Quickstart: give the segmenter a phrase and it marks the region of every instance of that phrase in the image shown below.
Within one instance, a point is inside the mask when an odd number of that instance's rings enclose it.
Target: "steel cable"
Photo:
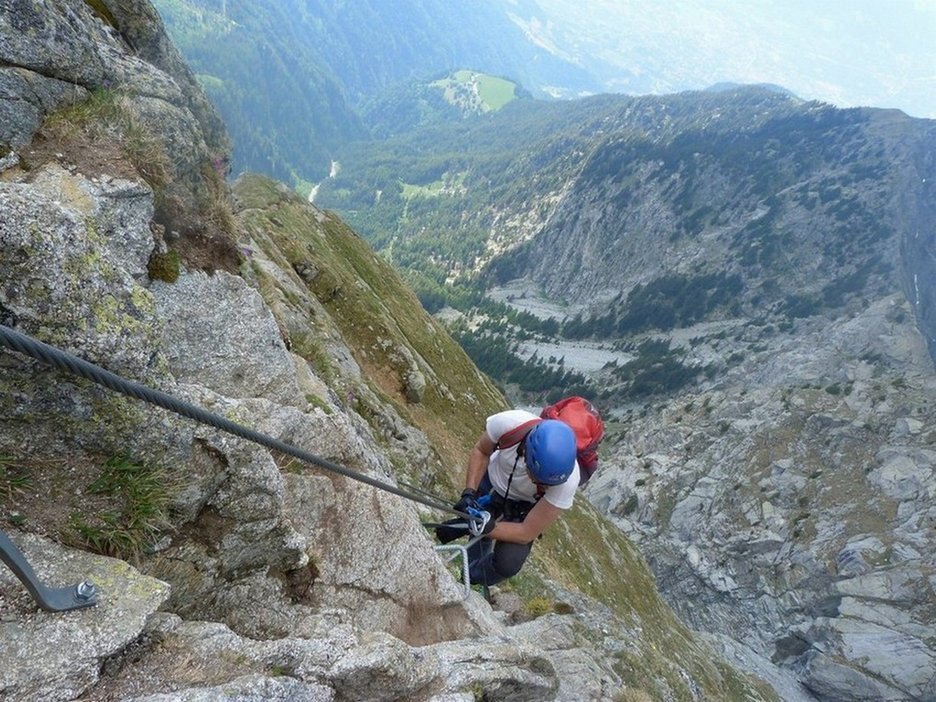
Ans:
[[[44,343],[4,325],[0,325],[0,342],[12,349],[41,361],[50,366],[72,373],[117,392],[158,406],[185,417],[294,457],[323,469],[429,507],[471,519],[470,515],[455,510],[441,498],[422,491],[433,499],[411,493],[390,484],[357,472],[258,431],[249,428],[163,392],[124,378],[76,356]]]

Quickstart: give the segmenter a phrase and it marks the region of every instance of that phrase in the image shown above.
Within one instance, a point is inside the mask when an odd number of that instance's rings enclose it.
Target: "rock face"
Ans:
[[[934,490],[933,401],[936,385],[925,344],[915,328],[906,301],[892,295],[847,321],[803,325],[797,342],[756,355],[710,390],[683,394],[661,411],[630,416],[627,437],[613,453],[621,468],[602,471],[588,488],[592,501],[606,507],[620,527],[640,542],[666,595],[680,614],[696,628],[728,635],[791,671],[820,699],[930,699],[936,692],[936,652],[933,648],[934,564],[931,553]]]
[[[3,348],[0,361],[0,515],[42,578],[56,585],[88,578],[102,591],[98,607],[64,614],[39,613],[16,579],[0,568],[0,699],[168,700],[272,699],[293,700],[607,700],[626,692],[658,699],[713,699],[740,690],[745,700],[776,700],[762,684],[740,675],[696,641],[655,595],[646,566],[616,531],[586,511],[604,567],[579,584],[558,562],[580,555],[567,533],[551,569],[578,587],[621,583],[621,565],[640,591],[616,610],[553,583],[542,571],[532,576],[535,610],[516,625],[475,594],[466,595],[421,525],[424,508],[391,494],[56,370]],[[0,184],[0,322],[113,372],[391,486],[405,479],[443,493],[449,489],[448,463],[461,463],[487,413],[503,407],[503,399],[380,259],[338,221],[271,182],[249,178],[238,187],[236,218],[225,193],[206,203],[213,181],[201,168],[225,139],[209,107],[168,43],[150,6],[142,2],[0,2],[0,44],[4,153]],[[168,161],[169,170],[157,173],[130,148],[140,126],[160,143],[151,156]],[[183,208],[188,229],[172,231],[166,203]],[[235,260],[216,238],[226,231],[243,249]],[[108,82],[121,85],[120,95],[108,95]]]
[[[118,141],[123,148],[119,157],[133,161],[145,180],[158,191],[156,220],[168,233],[188,241],[184,251],[190,264],[207,268],[233,268],[237,259],[216,216],[206,216],[204,203],[218,197],[230,155],[230,143],[221,121],[167,37],[157,14],[149,3],[141,0],[57,3],[28,0],[7,0],[0,7],[0,80],[0,153],[23,156],[28,165],[50,158],[44,147],[50,135],[41,131],[44,120],[94,96],[109,119],[107,125],[96,127],[110,135],[92,148],[99,153],[84,153],[83,158],[99,173],[115,173],[108,157]],[[87,135],[94,123],[72,127],[57,148],[64,152],[88,150]],[[213,250],[213,266],[204,258]],[[28,153],[16,154],[28,146]]]
[[[64,548],[39,536],[14,533],[13,539],[43,582],[61,586],[76,583],[76,577],[93,582],[104,594],[95,607],[52,616],[37,611],[24,590],[17,591],[18,582],[7,568],[0,569],[0,617],[5,631],[0,638],[0,654],[5,662],[0,677],[0,692],[4,699],[72,700],[93,685],[100,678],[100,661],[121,652],[136,639],[147,620],[168,597],[169,588],[167,584],[141,574],[124,562]]]
[[[317,579],[315,596],[352,614],[351,620],[420,640],[463,634],[471,628],[467,617],[454,612],[433,625],[432,609],[440,616],[460,601],[459,591],[432,551],[414,510],[398,500],[375,512],[373,490],[322,477],[291,475],[288,493],[286,477],[267,450],[211,430],[186,428],[176,435],[177,421],[166,422],[160,409],[135,406],[95,389],[61,391],[71,381],[41,373],[37,383],[23,362],[5,365],[4,384],[18,392],[5,394],[4,454],[28,451],[54,461],[56,444],[93,464],[93,453],[127,450],[138,440],[140,455],[153,455],[153,446],[168,445],[177,453],[170,477],[184,487],[173,497],[178,529],[188,522],[198,538],[177,538],[159,548],[146,569],[174,584],[170,605],[186,615],[225,620],[256,637],[303,631],[313,606],[274,607],[267,598],[279,599],[291,578]],[[250,419],[253,427],[301,446],[317,447],[329,459],[384,477],[392,472],[385,458],[368,447],[375,441],[366,429],[352,424],[322,398],[323,410],[307,412],[309,401],[300,394],[294,365],[268,309],[243,279],[223,274],[184,273],[174,285],[135,279],[129,272],[139,273],[154,244],[146,218],[132,215],[153,210],[138,207],[135,197],[152,198],[147,189],[124,187],[126,209],[107,208],[115,184],[103,191],[92,182],[56,167],[44,167],[30,182],[0,184],[3,219],[0,236],[4,253],[2,306],[6,317],[18,327],[53,340],[81,339],[83,347],[71,350],[130,379],[143,380],[221,414]],[[397,533],[395,547],[409,554],[398,566],[417,566],[423,577],[412,582],[383,562],[382,534]],[[115,249],[93,239],[113,217],[123,223]],[[100,427],[121,412],[130,414],[138,429],[131,435],[118,425],[100,437]],[[60,415],[54,426],[35,421],[41,411]],[[415,607],[421,620],[419,627],[401,625]],[[334,515],[343,514],[356,528],[343,530]],[[87,422],[87,403],[98,403],[92,414],[99,425]],[[244,608],[242,598],[249,591],[256,610]],[[47,396],[65,398],[58,407],[49,407]],[[72,192],[77,203],[56,198]]]
[[[859,289],[876,297],[885,291],[903,291],[929,344],[934,335],[931,322],[933,217],[936,126],[931,120],[915,120],[895,111],[834,108],[752,89],[721,95],[681,95],[623,103],[608,137],[595,148],[579,173],[569,174],[568,186],[535,237],[515,255],[526,275],[551,297],[596,308],[596,316],[602,316],[604,300],[616,299],[619,314],[647,311],[665,325],[667,312],[678,327],[699,308],[735,305],[752,318],[793,302],[834,310]],[[717,273],[739,278],[724,302],[717,299],[718,286],[713,278],[688,301],[679,282]],[[630,319],[616,330],[626,336],[642,320]],[[669,299],[670,309],[653,307],[652,293]],[[644,286],[645,297],[635,296],[637,284]]]

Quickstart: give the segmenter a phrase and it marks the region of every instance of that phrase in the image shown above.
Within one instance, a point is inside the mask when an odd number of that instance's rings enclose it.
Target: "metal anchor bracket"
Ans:
[[[24,555],[1,529],[0,531],[0,558],[14,573],[37,603],[43,610],[51,612],[61,612],[96,605],[98,593],[95,585],[87,580],[71,586],[57,588],[45,586],[38,578]]]
[[[443,545],[435,545],[434,550],[438,552],[448,552],[451,554],[445,561],[450,562],[460,555],[462,559],[462,577],[464,589],[464,594],[463,599],[467,599],[470,595],[471,591],[471,584],[469,576],[469,564],[468,549],[466,545],[452,544],[447,544]]]

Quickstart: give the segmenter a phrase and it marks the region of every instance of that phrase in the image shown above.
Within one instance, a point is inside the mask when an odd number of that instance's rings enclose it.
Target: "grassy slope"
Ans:
[[[311,291],[326,308],[367,377],[402,416],[427,434],[446,465],[461,467],[485,416],[504,407],[505,400],[492,383],[479,373],[470,360],[437,321],[427,314],[390,265],[376,256],[367,244],[336,217],[328,213],[322,218],[300,198],[287,193],[265,178],[250,175],[238,182],[237,195],[247,208],[244,219],[249,228],[265,229],[288,266],[311,260],[321,272],[311,283]],[[417,404],[407,403],[402,394],[399,363],[394,357],[393,346],[407,346],[436,372],[438,383],[428,382],[423,400]]]

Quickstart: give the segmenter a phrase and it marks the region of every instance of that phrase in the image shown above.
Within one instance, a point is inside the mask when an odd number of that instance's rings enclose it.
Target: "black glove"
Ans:
[[[462,493],[460,499],[454,504],[453,509],[458,512],[467,513],[469,508],[480,509],[477,500],[478,495],[476,489],[466,488]]]
[[[445,522],[435,528],[436,537],[440,543],[445,544],[449,543],[468,534],[468,525],[464,518],[456,518]]]

